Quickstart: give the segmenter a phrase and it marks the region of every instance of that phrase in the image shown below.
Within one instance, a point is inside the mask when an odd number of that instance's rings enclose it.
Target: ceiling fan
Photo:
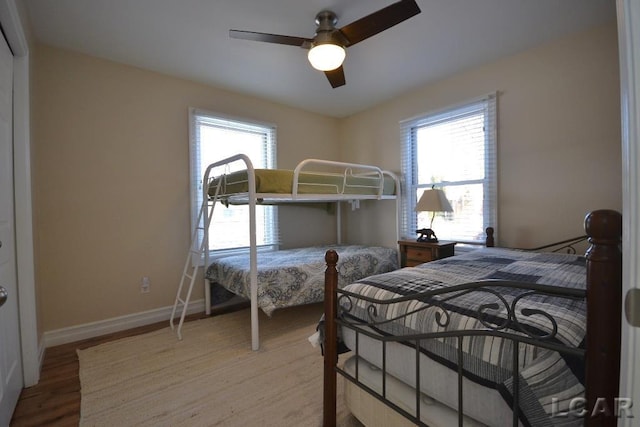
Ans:
[[[353,22],[341,28],[335,28],[338,19],[336,14],[329,10],[323,10],[316,15],[316,35],[312,38],[306,38],[230,29],[229,35],[233,38],[297,46],[309,49],[308,58],[313,67],[324,72],[333,88],[345,85],[345,78],[342,63],[346,55],[345,48],[360,42],[404,21],[421,12],[415,0],[401,0]]]

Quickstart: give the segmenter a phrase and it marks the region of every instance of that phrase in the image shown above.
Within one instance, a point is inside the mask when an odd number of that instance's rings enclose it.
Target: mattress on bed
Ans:
[[[429,263],[367,278],[344,288],[349,291],[381,299],[387,299],[404,295],[487,279],[509,280],[584,289],[586,284],[586,269],[584,257],[574,255],[526,252],[491,248],[487,248]],[[562,356],[555,352],[524,344],[519,344],[519,393],[523,418],[531,425],[551,425],[552,398],[557,398],[555,410],[560,409],[574,397],[583,397],[584,391],[583,377],[584,362],[574,357]],[[480,319],[480,306],[496,302],[496,297],[490,292],[475,292],[449,300],[412,301],[384,306],[375,304],[378,318],[391,318],[430,304],[429,308],[403,318],[399,321],[379,326],[380,331],[385,334],[399,335],[420,332],[433,332],[466,329],[487,329]],[[512,398],[511,364],[513,347],[510,341],[488,336],[465,337],[463,348],[463,370],[466,377],[498,391],[507,402]],[[520,313],[523,308],[543,310],[557,321],[557,333],[550,341],[576,347],[583,347],[586,330],[586,308],[584,300],[569,300],[535,294],[516,303],[518,321],[540,333],[547,332],[548,320],[542,315],[525,316]],[[422,340],[421,352],[451,369],[457,369],[457,338]],[[373,312],[368,302],[348,300],[342,302],[352,306],[349,316],[366,319]],[[484,310],[484,317],[496,323],[504,323],[506,309],[495,310]],[[516,293],[502,289],[505,300],[510,302]],[[563,422],[577,421],[563,418]]]
[[[336,194],[369,195],[374,196],[378,194],[380,185],[379,176],[375,174],[348,175],[345,180],[344,174],[326,173],[316,173],[304,172],[299,174],[298,187],[298,192],[302,194]],[[294,171],[281,169],[255,169],[256,193],[283,194],[293,194],[293,185]],[[246,170],[233,172],[212,180],[209,185],[209,195],[214,197],[219,180],[223,179],[220,191],[221,196],[248,192],[248,174]],[[395,195],[395,180],[389,176],[385,174],[382,195]]]
[[[420,386],[422,406],[421,411],[421,420],[432,427],[457,425],[458,391],[458,377],[456,371],[434,360],[422,352],[420,358]],[[395,342],[387,342],[386,347],[387,398],[406,411],[415,415],[416,399],[415,387],[416,369],[416,352],[414,348]],[[463,377],[463,411],[465,415],[464,426],[479,424],[489,426],[512,426],[513,411],[496,388],[488,387]],[[382,342],[361,334],[358,339],[358,356],[352,355],[345,363],[345,371],[355,377],[356,373],[356,361],[358,365],[358,380],[377,392],[382,393]],[[356,344],[355,331],[346,328],[342,330],[344,342],[348,347],[355,349]]]
[[[344,397],[346,405],[353,415],[368,427],[412,427],[415,424],[361,389],[351,381],[344,381]],[[506,405],[495,390],[488,389],[467,380],[465,384],[465,408],[467,404],[482,408],[481,413],[485,421],[481,422],[468,416],[463,416],[463,425],[467,427],[478,427],[510,425],[504,421],[511,419],[510,408],[502,410]],[[449,406],[443,404],[424,393],[420,393],[419,399],[420,409],[420,421],[431,427],[448,427],[458,425],[458,413]],[[415,388],[387,373],[384,383],[385,395],[388,400],[410,414],[417,416],[416,407],[417,400]],[[376,366],[361,358],[353,356],[345,361],[343,369],[353,377],[358,376],[359,381],[382,396],[383,390],[382,371]],[[442,368],[442,376],[429,376],[430,382],[434,387],[456,385],[455,373]],[[467,398],[476,396],[475,401],[471,402]],[[454,390],[454,403],[458,395]],[[405,352],[411,350],[405,347]],[[481,401],[477,396],[482,396]],[[422,358],[427,362],[430,360]]]
[[[324,258],[327,250],[334,249],[339,253],[338,272],[338,286],[341,287],[367,276],[392,271],[398,268],[398,258],[396,249],[356,245],[330,245],[257,253],[258,278],[258,306],[269,316],[275,309],[324,301],[324,276],[326,265]],[[249,298],[250,292],[250,265],[249,256],[245,254],[218,258],[207,268],[206,278],[212,282],[217,283],[236,294]]]

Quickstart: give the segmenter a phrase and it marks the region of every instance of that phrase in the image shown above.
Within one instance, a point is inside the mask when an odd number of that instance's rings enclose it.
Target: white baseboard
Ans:
[[[132,314],[90,323],[44,332],[42,341],[45,348],[77,341],[137,327],[159,322],[166,321],[168,327],[172,310],[172,306],[161,308],[139,313]],[[187,314],[192,314],[200,312],[204,312],[204,299],[190,302]]]

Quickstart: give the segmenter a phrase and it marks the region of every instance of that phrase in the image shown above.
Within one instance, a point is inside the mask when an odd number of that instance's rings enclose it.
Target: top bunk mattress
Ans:
[[[348,195],[378,196],[380,192],[380,177],[376,174],[362,174],[346,175],[335,173],[301,172],[298,177],[297,194]],[[254,169],[255,175],[256,193],[267,194],[294,194],[294,171],[282,169]],[[218,184],[222,179],[219,195],[231,195],[249,192],[247,169],[229,173],[211,180],[209,184],[208,193],[212,198],[215,194]],[[382,196],[391,196],[396,195],[395,180],[385,173],[382,185]]]

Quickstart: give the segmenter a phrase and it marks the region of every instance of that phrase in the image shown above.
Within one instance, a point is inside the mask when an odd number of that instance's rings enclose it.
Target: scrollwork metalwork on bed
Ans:
[[[325,296],[325,426],[334,426],[335,396],[330,393],[336,384],[335,373],[343,374],[348,386],[355,384],[417,425],[426,425],[421,402],[427,396],[445,407],[461,411],[454,418],[461,426],[463,422],[462,414],[487,425],[581,425],[586,422],[611,422],[619,370],[619,340],[620,294],[619,213],[599,210],[596,223],[588,229],[592,245],[586,257],[571,254],[539,253],[491,248],[475,250],[470,253],[363,279]],[[352,352],[352,358],[342,367],[337,366],[337,347],[329,344],[337,339],[337,333]],[[413,396],[407,404],[390,397],[392,380],[412,389]],[[327,253],[327,288],[332,288],[331,265],[334,254]],[[482,395],[469,397],[467,386],[469,382],[479,384]],[[375,380],[364,380],[367,366],[375,366],[379,373]],[[586,400],[585,411],[572,411],[571,405]],[[455,385],[439,383],[434,378],[447,378]],[[605,325],[599,329],[592,326],[595,322]],[[601,408],[593,406],[599,398]]]
[[[487,248],[396,272],[369,277],[348,286],[338,294],[342,325],[358,330],[365,325],[385,335],[398,336],[414,348],[419,341],[420,352],[454,370],[458,369],[458,351],[462,351],[462,372],[468,378],[498,390],[507,401],[514,400],[514,383],[519,383],[520,413],[529,425],[542,426],[549,416],[551,398],[562,395],[567,406],[570,399],[583,396],[583,365],[574,353],[581,355],[586,326],[586,309],[584,301],[586,277],[584,257],[561,254],[542,254]],[[575,352],[562,356],[552,349],[562,346],[573,348]],[[533,348],[528,341],[548,343],[549,349]],[[437,388],[430,388],[427,393],[433,398],[442,400]],[[516,375],[512,373],[512,361],[518,359]],[[348,344],[358,354],[353,338]],[[513,338],[519,339],[518,349],[514,347]],[[466,335],[465,341],[460,345],[459,338]],[[556,282],[554,287],[542,285]],[[470,330],[478,332],[469,336]],[[560,406],[561,411],[569,408]]]

